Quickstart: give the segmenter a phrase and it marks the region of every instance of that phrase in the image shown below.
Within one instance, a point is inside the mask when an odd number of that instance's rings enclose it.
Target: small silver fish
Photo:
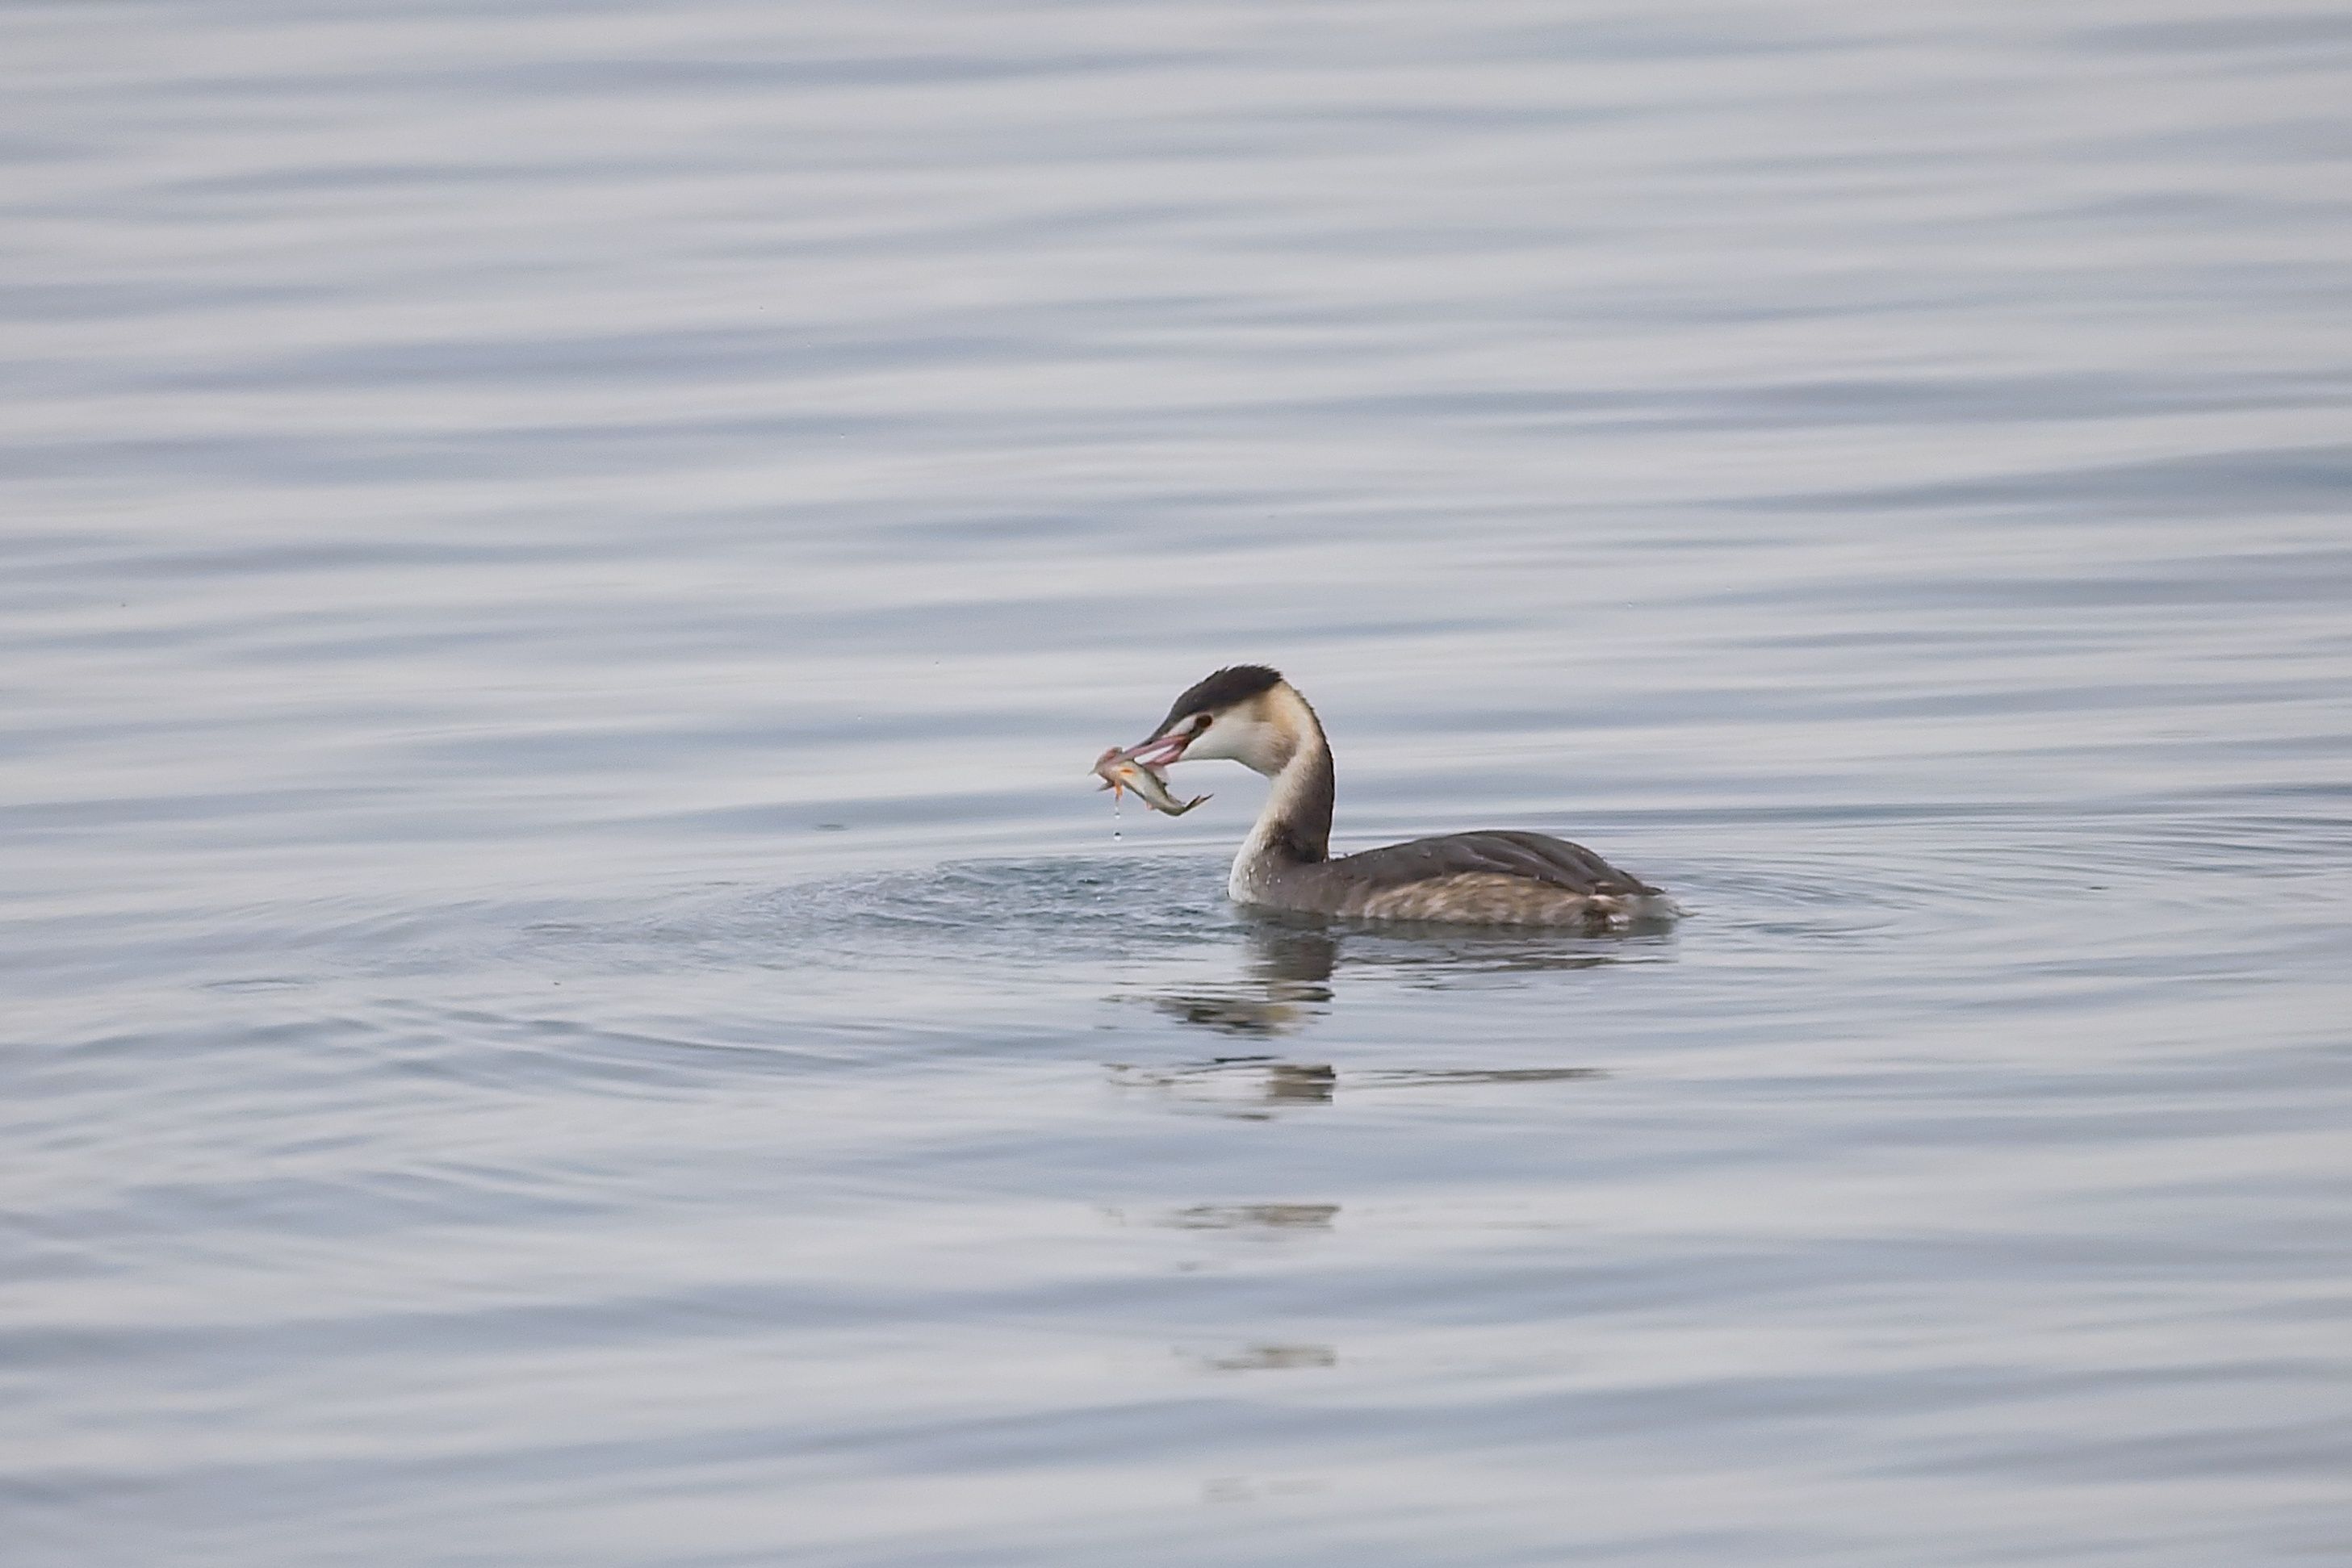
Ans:
[[[1150,808],[1171,816],[1181,815],[1212,798],[1205,794],[1180,803],[1168,789],[1165,779],[1155,770],[1127,757],[1122,748],[1113,747],[1098,758],[1093,771],[1105,781],[1103,787],[1117,792],[1131,789]]]

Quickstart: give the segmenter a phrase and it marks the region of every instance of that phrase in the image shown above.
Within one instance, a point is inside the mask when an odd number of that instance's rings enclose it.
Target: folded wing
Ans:
[[[1425,838],[1342,857],[1333,864],[1375,885],[1396,887],[1444,877],[1476,873],[1520,877],[1590,896],[1636,896],[1658,892],[1581,846],[1540,833],[1508,831],[1483,831]]]

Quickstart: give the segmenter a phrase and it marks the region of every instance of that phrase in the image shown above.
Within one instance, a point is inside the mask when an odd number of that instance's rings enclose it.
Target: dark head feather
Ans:
[[[1186,691],[1174,702],[1156,733],[1163,733],[1179,719],[1199,713],[1217,713],[1269,690],[1284,680],[1278,671],[1264,665],[1245,664],[1219,669]]]

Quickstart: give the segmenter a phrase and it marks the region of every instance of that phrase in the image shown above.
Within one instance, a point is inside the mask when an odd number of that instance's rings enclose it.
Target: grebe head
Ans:
[[[1264,665],[1239,665],[1218,670],[1180,695],[1150,737],[1124,755],[1150,768],[1163,768],[1180,759],[1234,759],[1267,777],[1279,773],[1310,735],[1319,734],[1310,709],[1277,672]]]

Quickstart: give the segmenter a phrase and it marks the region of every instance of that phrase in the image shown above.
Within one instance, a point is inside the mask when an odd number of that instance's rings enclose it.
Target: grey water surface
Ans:
[[[2352,32],[2340,4],[987,3],[706,0],[17,0],[0,28],[0,1554],[12,1568],[552,1565],[2288,1564],[2352,1559]],[[1248,658],[1290,671],[1335,736],[1343,848],[1479,825],[1567,834],[1674,891],[1687,919],[1624,939],[1321,928],[1242,915],[1222,881],[1261,787],[1236,768],[1180,768],[1197,813],[1116,819],[1085,769],[1213,665]]]

